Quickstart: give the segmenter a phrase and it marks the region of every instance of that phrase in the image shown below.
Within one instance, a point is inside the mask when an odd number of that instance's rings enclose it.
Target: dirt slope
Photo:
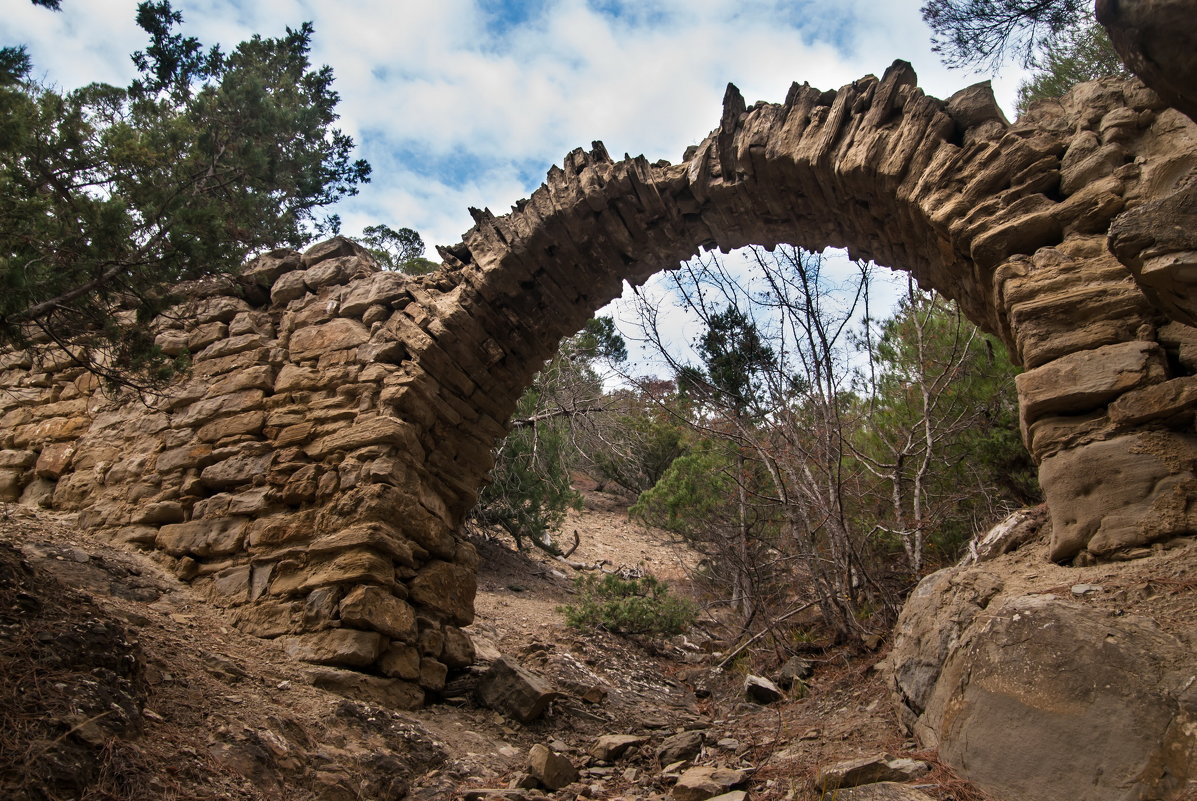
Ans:
[[[809,776],[822,763],[885,749],[901,753],[912,747],[900,737],[871,662],[823,654],[804,698],[764,707],[746,703],[741,694],[742,675],[712,670],[703,631],[649,648],[603,632],[577,632],[565,626],[559,606],[570,601],[574,567],[539,552],[520,554],[500,540],[478,540],[482,560],[474,635],[482,655],[509,654],[565,691],[544,719],[523,726],[465,697],[402,714],[311,687],[309,668],[288,659],[274,644],[244,634],[146,554],[116,549],[51,514],[10,506],[0,525],[0,798],[22,799],[448,799],[476,786],[503,787],[525,769],[530,746],[543,742],[584,769],[579,782],[555,794],[557,798],[666,799],[673,779],[661,776],[654,750],[666,736],[688,729],[703,730],[706,744],[698,762],[750,770],[752,799],[810,798]],[[580,544],[569,561],[588,566],[643,568],[674,581],[682,593],[694,555],[627,520],[625,501],[584,487],[585,510],[570,516],[563,539],[578,531]],[[593,764],[587,753],[596,738],[605,734],[639,734],[650,738],[639,752],[613,764]],[[941,798],[960,798],[959,787],[942,775],[929,783]]]

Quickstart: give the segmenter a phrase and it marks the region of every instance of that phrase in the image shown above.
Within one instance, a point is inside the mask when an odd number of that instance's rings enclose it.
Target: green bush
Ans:
[[[635,579],[623,579],[613,574],[605,574],[600,578],[595,575],[581,575],[574,581],[579,597],[578,603],[561,607],[568,625],[577,628],[603,628],[619,634],[644,635],[675,635],[684,632],[693,624],[697,614],[697,608],[692,602],[670,595],[668,585],[652,576]]]

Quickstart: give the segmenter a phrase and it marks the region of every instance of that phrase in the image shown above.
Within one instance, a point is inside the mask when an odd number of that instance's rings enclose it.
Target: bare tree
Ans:
[[[881,588],[871,582],[850,512],[860,470],[848,460],[851,420],[860,410],[850,408],[852,374],[847,336],[864,294],[868,270],[861,265],[846,287],[831,287],[821,256],[782,246],[772,253],[750,249],[757,285],[715,257],[689,262],[672,275],[681,305],[702,322],[707,331],[698,346],[704,366],[685,364],[662,341],[657,309],[641,304],[645,335],[679,373],[679,383],[702,401],[690,423],[705,435],[733,442],[737,455],[734,474],[738,523],[724,548],[729,567],[736,568],[732,578],[733,601],[747,620],[757,611],[749,567],[753,550],[750,508],[767,508],[785,546],[796,552],[828,626],[842,639],[857,640],[864,631],[857,614],[861,594],[877,595]]]
[[[783,568],[811,592],[829,628],[845,641],[863,638],[870,626],[893,619],[902,592],[926,567],[928,545],[961,523],[963,514],[1013,496],[994,482],[993,453],[980,453],[973,464],[966,456],[972,447],[984,450],[996,427],[1025,460],[1009,410],[1013,367],[1002,366],[1001,355],[950,303],[908,285],[908,295],[895,317],[880,324],[870,320],[871,266],[857,263],[838,278],[824,258],[788,246],[771,251],[751,249],[747,267],[711,257],[684,264],[671,279],[679,304],[704,327],[689,361],[662,340],[660,310],[645,300],[640,307],[645,335],[678,374],[679,388],[691,397],[685,420],[700,436],[730,444],[732,456],[695,465],[726,499],[722,509],[703,509],[697,524],[724,572],[731,603],[749,623],[769,594],[761,591]],[[704,503],[697,493],[680,483],[648,497],[658,502],[680,487],[682,501]]]
[[[1092,20],[1092,7],[1086,0],[929,0],[920,8],[923,19],[932,29],[933,49],[949,67],[973,67],[985,70],[995,70],[1008,59],[1014,59],[1024,67],[1033,64],[1042,47],[1066,31]]]

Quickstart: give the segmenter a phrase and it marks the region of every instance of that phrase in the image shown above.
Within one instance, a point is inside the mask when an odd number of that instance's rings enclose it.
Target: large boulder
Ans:
[[[1179,628],[1169,632],[1148,616],[1123,612],[1127,596],[1062,598],[1047,591],[1092,578],[1088,573],[1042,562],[1046,549],[1039,544],[1030,555],[1009,554],[982,565],[946,569],[923,579],[901,615],[892,653],[884,665],[901,718],[924,747],[938,749],[941,760],[999,801],[1052,801],[1063,798],[1084,798],[1088,801],[1141,801],[1176,798],[1197,776],[1197,743],[1190,734],[1197,719],[1197,660]],[[1193,559],[1191,548],[1172,559]]]

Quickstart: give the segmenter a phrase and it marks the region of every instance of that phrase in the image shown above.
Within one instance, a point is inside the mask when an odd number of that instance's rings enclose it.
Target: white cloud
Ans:
[[[616,158],[624,152],[676,160],[716,124],[725,83],[735,82],[748,100],[781,101],[792,80],[832,89],[868,73],[880,74],[896,57],[913,61],[927,91],[942,97],[978,79],[940,67],[917,11],[919,0],[879,3],[863,0],[666,0],[621,4],[622,16],[594,10],[618,5],[577,0],[548,0],[529,21],[496,34],[483,10],[484,0],[357,0],[350,2],[308,0],[174,0],[187,19],[186,32],[227,49],[256,32],[271,37],[310,19],[316,26],[312,60],[334,66],[343,128],[357,138],[375,169],[373,182],[340,209],[349,233],[372,221],[418,228],[430,243],[451,243],[472,224],[465,208],[488,205],[499,213],[530,192],[549,166],[571,149],[601,138]],[[14,0],[0,24],[0,42],[27,42],[36,66],[51,81],[70,88],[96,79],[123,84],[133,75],[128,53],[145,45],[133,21],[136,0],[67,0],[60,14]],[[464,157],[470,174],[435,171],[458,155]],[[1016,80],[999,82],[999,97],[1009,102]],[[421,163],[405,164],[400,159],[414,152]],[[538,165],[530,181],[526,165]]]

